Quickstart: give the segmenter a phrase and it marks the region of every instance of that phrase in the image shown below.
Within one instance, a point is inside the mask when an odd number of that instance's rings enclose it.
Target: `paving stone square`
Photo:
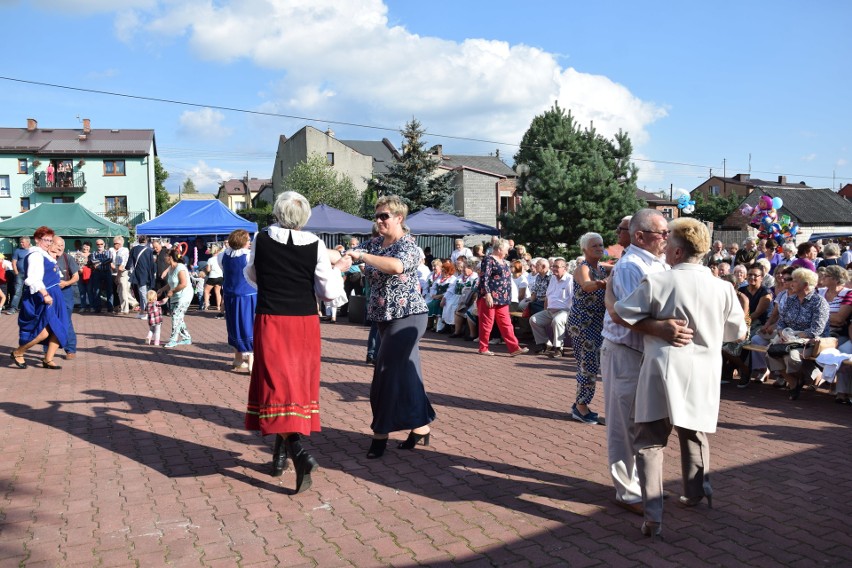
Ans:
[[[280,479],[268,476],[272,441],[242,428],[249,375],[230,371],[231,351],[226,343],[225,323],[209,313],[191,311],[186,318],[194,344],[170,350],[142,344],[148,325],[128,316],[74,314],[80,353],[56,372],[35,366],[39,354],[31,350],[25,371],[12,367],[7,353],[0,375],[0,566],[579,566],[848,566],[850,552],[852,407],[838,404],[824,391],[806,392],[795,403],[771,386],[754,384],[745,390],[723,385],[719,432],[710,436],[714,507],[679,507],[680,475],[676,440],[670,441],[665,464],[666,487],[676,496],[665,504],[663,539],[653,542],[639,534],[641,519],[615,506],[607,466],[605,428],[570,420],[575,391],[573,358],[508,357],[504,346],[494,346],[495,357],[479,357],[473,344],[428,332],[421,345],[424,376],[437,415],[430,447],[399,451],[392,442],[382,460],[366,460],[371,416],[368,397],[372,368],[364,364],[367,327],[348,323],[324,324],[321,405],[323,429],[306,442],[320,464],[311,491],[295,496],[292,466]],[[15,317],[1,315],[0,339],[9,352],[18,343]],[[599,388],[591,408],[604,414],[603,388]]]

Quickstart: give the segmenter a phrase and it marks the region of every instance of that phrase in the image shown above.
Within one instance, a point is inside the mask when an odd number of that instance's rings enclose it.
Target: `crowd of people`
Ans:
[[[196,241],[191,249],[140,236],[131,250],[116,236],[108,250],[104,239],[76,243],[72,253],[49,227],[41,227],[3,264],[10,269],[8,314],[18,314],[19,344],[10,354],[13,366],[26,369],[28,349],[44,344],[43,368],[61,369],[54,359],[61,348],[69,360],[77,354],[73,317],[77,297],[81,312],[135,313],[148,324],[147,344],[159,345],[164,312],[171,316],[171,332],[163,347],[172,348],[193,342],[184,317],[194,297],[203,311],[214,300],[234,354],[232,370],[250,372],[245,427],[274,437],[271,476],[281,476],[292,458],[296,474],[295,493],[307,490],[318,464],[305,440],[320,429],[320,315],[331,321],[354,293],[366,293],[366,318],[370,326],[366,362],[374,367],[370,393],[372,437],[365,457],[378,460],[385,454],[391,432],[408,431],[407,438],[395,447],[404,451],[429,444],[436,413],[430,402],[420,364],[419,342],[427,331],[475,343],[480,356],[495,356],[495,345],[503,344],[511,358],[530,352],[515,336],[516,325],[528,320],[536,355],[557,360],[572,355],[576,363],[576,393],[570,417],[585,424],[606,424],[608,459],[617,505],[644,516],[641,533],[654,537],[662,532],[662,458],[672,428],[680,439],[684,491],[678,502],[690,508],[711,499],[708,434],[716,430],[721,385],[734,380],[742,388],[754,381],[773,381],[795,400],[804,388],[821,383],[818,366],[804,351],[814,339],[835,336],[841,353],[852,354],[849,330],[852,303],[847,270],[852,254],[833,243],[804,243],[770,251],[765,242],[750,238],[739,244],[711,243],[707,227],[690,217],[669,221],[657,210],[643,209],[621,220],[616,230],[624,254],[617,260],[606,258],[604,237],[591,231],[579,238],[580,257],[535,258],[522,246],[501,238],[469,247],[459,238],[447,259],[434,258],[429,249],[421,250],[405,226],[407,207],[396,195],[377,200],[373,237],[329,250],[317,236],[301,230],[310,217],[310,204],[296,192],[284,192],[273,205],[276,223],[252,236],[241,229],[230,234],[225,244]],[[843,367],[836,373],[836,401],[849,405],[852,374]],[[605,392],[604,416],[592,410],[599,375]],[[749,344],[782,346],[765,352],[744,348]]]

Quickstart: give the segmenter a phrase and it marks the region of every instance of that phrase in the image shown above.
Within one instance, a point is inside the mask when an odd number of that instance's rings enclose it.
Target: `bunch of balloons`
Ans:
[[[749,225],[759,230],[758,239],[767,239],[767,246],[775,249],[779,252],[783,244],[794,240],[799,228],[797,224],[793,223],[788,215],[778,216],[777,212],[783,205],[783,200],[777,197],[773,198],[767,195],[762,195],[754,208],[747,204],[741,206],[740,213],[750,218]]]
[[[695,201],[690,199],[690,195],[682,194],[678,200],[678,207],[682,212],[684,214],[688,215],[694,212],[695,208]]]

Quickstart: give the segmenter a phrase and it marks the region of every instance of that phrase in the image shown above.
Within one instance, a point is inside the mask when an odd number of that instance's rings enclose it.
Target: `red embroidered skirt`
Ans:
[[[248,430],[260,430],[262,434],[297,433],[308,435],[314,431],[320,431],[319,396],[321,344],[319,319],[316,315],[306,316],[285,316],[256,314],[254,328],[254,361],[249,390],[245,425]]]

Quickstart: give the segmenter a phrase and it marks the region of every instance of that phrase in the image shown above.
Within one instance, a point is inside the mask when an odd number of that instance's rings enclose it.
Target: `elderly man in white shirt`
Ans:
[[[455,239],[455,247],[451,254],[451,261],[454,265],[460,256],[463,256],[467,259],[472,259],[473,255],[472,251],[468,248],[464,246],[464,242],[463,239]]]
[[[556,257],[552,264],[552,273],[545,297],[545,309],[533,315],[530,319],[530,326],[537,345],[546,345],[545,354],[551,357],[562,356],[563,348],[563,339],[566,325],[573,298],[573,279],[567,270],[567,264],[564,258]]]
[[[131,267],[127,265],[129,258],[129,249],[124,246],[124,238],[121,236],[116,236],[113,240],[114,249],[110,252],[113,259],[112,266],[114,279],[119,301],[119,306],[115,311],[125,314],[129,313],[130,308],[136,308],[139,304],[133,296],[131,292],[129,279]]]

